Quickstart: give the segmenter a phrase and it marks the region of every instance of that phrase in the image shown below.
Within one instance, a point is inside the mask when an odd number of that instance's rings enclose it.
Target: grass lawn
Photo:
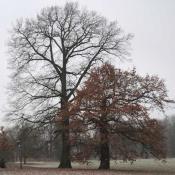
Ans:
[[[88,165],[84,165],[76,163],[72,163],[73,169],[70,170],[66,169],[58,169],[58,162],[30,162],[21,170],[19,169],[19,165],[17,164],[10,165],[5,169],[0,169],[0,175],[136,175],[171,175],[175,174],[175,159],[169,159],[165,160],[168,162],[164,163],[160,161],[155,160],[151,159],[139,159],[132,164],[128,163],[124,163],[123,161],[112,161],[111,164],[111,170],[107,171],[99,170],[95,170],[98,168],[99,162],[97,161],[91,161]]]

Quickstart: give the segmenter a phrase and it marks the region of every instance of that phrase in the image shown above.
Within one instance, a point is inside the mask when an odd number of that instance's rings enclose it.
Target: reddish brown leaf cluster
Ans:
[[[164,109],[167,99],[167,92],[163,81],[156,76],[150,76],[148,75],[144,77],[138,75],[135,70],[129,71],[123,71],[119,69],[115,69],[111,64],[106,63],[102,67],[96,68],[92,71],[89,78],[85,83],[84,87],[83,87],[77,91],[77,97],[73,104],[69,104],[68,112],[71,117],[70,127],[73,126],[74,133],[80,138],[84,137],[86,148],[88,144],[95,145],[100,145],[100,156],[104,157],[108,157],[110,153],[109,146],[113,147],[116,145],[115,151],[117,155],[113,154],[113,157],[121,156],[122,158],[131,160],[136,157],[144,155],[143,153],[151,154],[159,158],[165,157],[164,142],[163,129],[162,124],[155,119],[152,119],[150,115],[150,111],[155,108],[162,111]],[[93,148],[89,146],[89,148]]]
[[[2,128],[1,126],[0,133],[0,151],[3,151],[1,152],[6,151],[7,151],[12,148],[12,146],[9,141],[5,131],[4,130],[3,126]]]

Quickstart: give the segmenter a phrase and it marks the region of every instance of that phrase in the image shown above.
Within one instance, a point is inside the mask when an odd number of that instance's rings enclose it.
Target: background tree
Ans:
[[[55,122],[62,110],[67,110],[67,103],[73,100],[76,90],[80,85],[92,67],[97,63],[102,61],[106,58],[122,58],[128,54],[127,49],[131,35],[124,35],[122,31],[116,22],[109,22],[103,17],[98,15],[94,12],[85,10],[79,10],[77,3],[67,3],[63,8],[55,6],[43,9],[40,14],[38,14],[36,18],[23,20],[17,22],[12,31],[11,39],[9,45],[11,56],[9,62],[13,71],[13,82],[11,86],[14,93],[11,99],[12,115],[18,118],[22,117],[32,121],[42,123]],[[70,155],[69,132],[69,116],[62,116],[62,120],[59,120],[62,127],[62,152],[60,164],[60,167],[65,168],[71,168]]]
[[[6,166],[6,160],[7,162],[9,155],[10,157],[9,153],[12,153],[8,151],[10,150],[14,147],[12,147],[13,145],[11,144],[9,139],[6,133],[7,132],[5,132],[3,127],[1,127],[0,130],[0,168],[5,168]]]
[[[172,116],[168,116],[163,122],[166,128],[166,130],[165,134],[167,138],[167,143],[168,157],[175,157],[175,134],[174,136],[175,132],[175,118],[173,114]]]
[[[110,149],[109,145],[110,143],[117,148],[116,152],[121,156],[123,160],[132,160],[136,157],[141,156],[145,153],[149,152],[154,156],[158,158],[165,158],[164,132],[163,127],[159,121],[151,118],[150,113],[151,109],[156,109],[163,111],[168,98],[166,88],[164,82],[156,76],[150,76],[148,75],[144,77],[138,75],[135,70],[129,71],[123,71],[119,69],[116,69],[111,65],[107,63],[100,67],[93,69],[88,80],[86,81],[84,86],[77,93],[77,101],[73,103],[72,112],[72,116],[74,117],[76,111],[78,111],[77,120],[82,120],[84,125],[88,125],[88,129],[92,132],[97,132],[98,136],[97,143],[99,143],[100,163],[100,168],[107,169],[110,167]],[[129,147],[127,146],[129,142],[133,143],[133,147]],[[139,153],[138,149],[139,144],[142,148]],[[117,138],[117,144],[112,140]]]
[[[27,163],[27,159],[32,160],[40,161],[41,160],[50,160],[54,161],[56,160],[60,160],[60,149],[58,149],[60,146],[60,141],[61,141],[59,137],[55,132],[57,128],[54,127],[49,125],[45,125],[44,127],[38,127],[38,125],[34,126],[34,125],[35,124],[22,121],[21,124],[18,120],[18,124],[10,128],[6,131],[9,139],[10,141],[15,147],[11,154],[14,155],[10,157],[10,161],[19,161],[19,148],[18,141],[21,144],[22,158],[25,165]]]

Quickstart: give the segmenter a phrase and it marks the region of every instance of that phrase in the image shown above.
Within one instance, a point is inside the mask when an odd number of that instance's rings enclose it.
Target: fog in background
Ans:
[[[169,96],[173,99],[175,99],[175,34],[175,0],[85,0],[77,0],[80,7],[85,8],[85,7],[89,10],[93,10],[104,16],[109,20],[117,20],[119,24],[126,33],[133,33],[134,37],[132,41],[132,48],[130,57],[131,61],[116,61],[116,66],[126,69],[131,69],[132,67],[136,67],[136,69],[140,74],[144,75],[148,73],[151,74],[155,74],[166,81],[167,88],[169,92]],[[17,19],[34,17],[42,8],[55,5],[61,6],[70,1],[60,0],[1,0],[0,3],[0,77],[0,125],[5,114],[4,112],[7,106],[7,87],[10,81],[9,76],[11,71],[7,68],[8,56],[9,58],[7,43],[10,36],[9,32],[13,25]],[[170,114],[175,114],[175,109],[169,109],[167,113]]]

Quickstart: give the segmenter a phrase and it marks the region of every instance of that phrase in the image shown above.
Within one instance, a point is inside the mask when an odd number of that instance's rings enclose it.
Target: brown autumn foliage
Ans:
[[[9,142],[8,138],[7,137],[6,132],[5,132],[3,127],[1,127],[0,132],[0,151],[6,151],[10,149],[11,145]]]
[[[110,158],[121,158],[124,160],[132,160],[138,157],[140,157],[146,154],[150,154],[158,158],[164,158],[166,154],[164,143],[165,140],[163,132],[163,126],[158,120],[151,118],[151,110],[157,109],[158,110],[163,111],[168,98],[166,88],[164,82],[156,76],[148,76],[143,77],[137,74],[135,70],[129,71],[123,71],[119,69],[116,69],[111,65],[107,63],[101,67],[95,68],[91,73],[89,78],[81,89],[77,93],[76,101],[70,105],[68,112],[72,114],[70,125],[76,138],[83,138],[84,149],[76,149],[80,156],[79,158],[84,156],[84,151],[89,154],[84,159],[91,155],[90,152],[94,151],[95,145],[98,145],[98,150],[100,158],[100,168],[106,169],[110,168]],[[112,153],[110,148],[114,148]],[[88,148],[92,150],[88,152]]]

